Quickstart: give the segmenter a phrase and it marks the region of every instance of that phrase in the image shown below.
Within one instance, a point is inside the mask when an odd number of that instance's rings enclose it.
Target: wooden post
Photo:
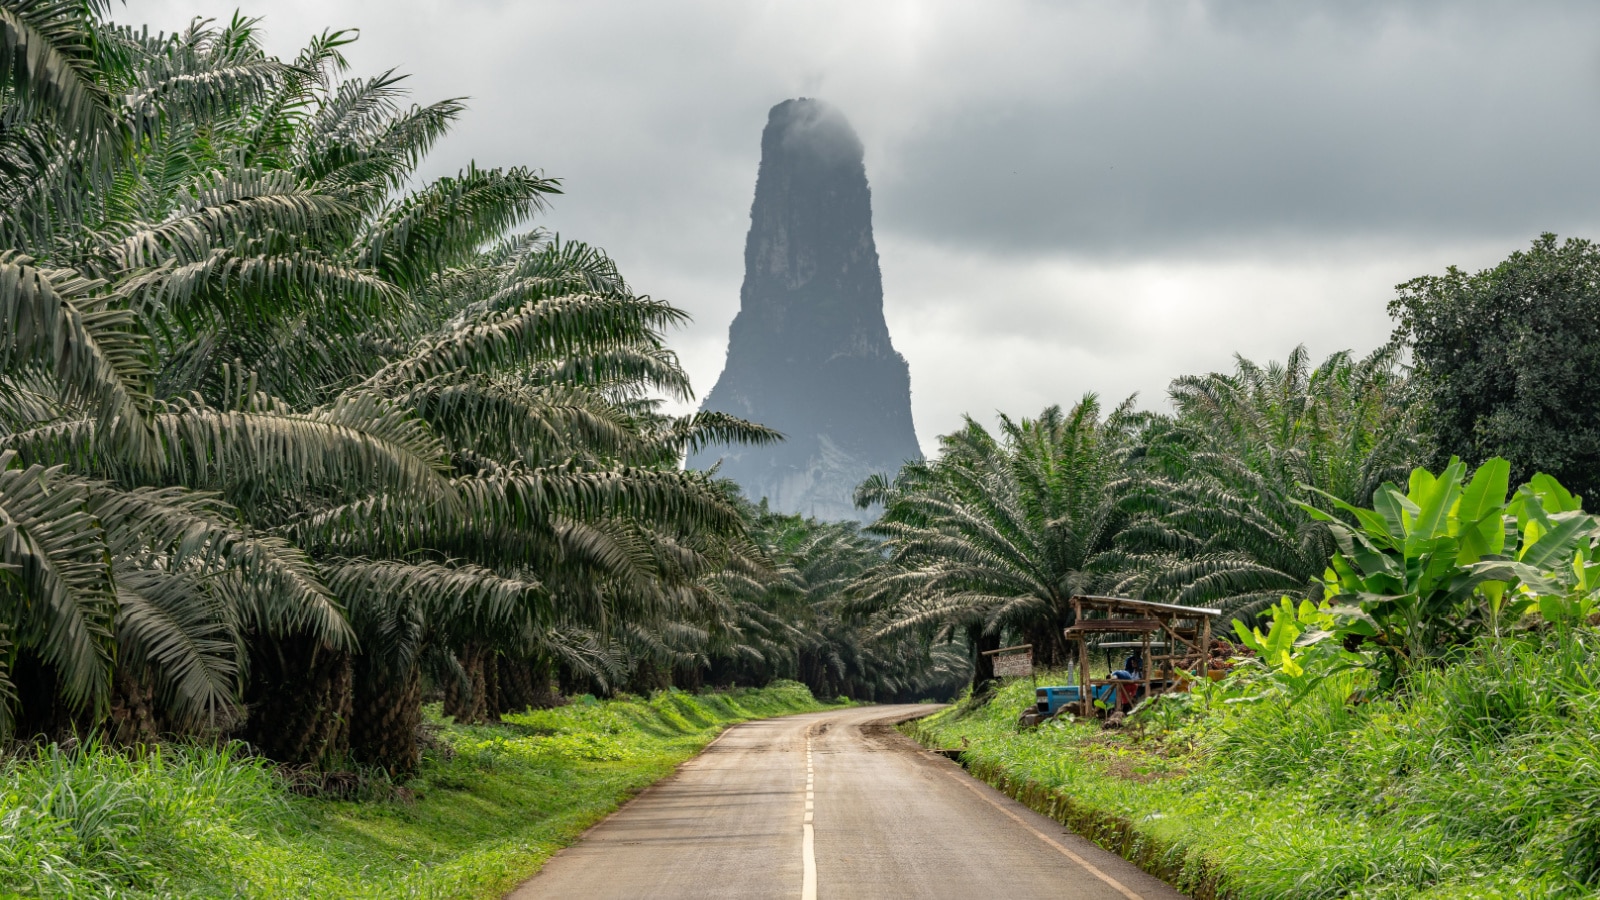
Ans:
[[[1080,706],[1086,718],[1094,714],[1093,691],[1090,681],[1089,654],[1086,637],[1082,631],[1077,634],[1078,656],[1078,677],[1080,689]],[[1074,625],[1081,625],[1083,621],[1082,602],[1074,598]]]
[[[1146,701],[1153,696],[1153,676],[1151,652],[1151,632],[1144,632],[1142,638],[1142,655],[1144,694]]]

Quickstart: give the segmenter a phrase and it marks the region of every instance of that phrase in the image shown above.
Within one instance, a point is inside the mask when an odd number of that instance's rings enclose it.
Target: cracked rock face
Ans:
[[[746,270],[739,313],[731,326],[726,368],[702,406],[766,424],[785,433],[786,441],[771,447],[711,447],[688,458],[689,468],[706,469],[721,460],[720,473],[737,481],[752,500],[766,498],[775,510],[827,519],[870,519],[873,514],[853,508],[854,486],[873,473],[894,474],[905,460],[921,457],[911,418],[908,366],[891,342],[883,314],[881,278],[871,224],[870,196],[860,140],[840,113],[816,99],[788,100],[772,108],[762,139],[762,154],[745,253]]]

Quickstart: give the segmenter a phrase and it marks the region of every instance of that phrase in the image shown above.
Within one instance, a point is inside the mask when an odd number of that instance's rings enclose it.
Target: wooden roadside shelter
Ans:
[[[1221,614],[1220,610],[1114,597],[1084,595],[1070,598],[1075,624],[1064,630],[1065,639],[1077,645],[1079,715],[1095,716],[1095,689],[1106,685],[1136,691],[1149,698],[1179,686],[1178,669],[1202,678],[1211,653],[1211,619]],[[1135,679],[1092,678],[1090,662],[1091,640],[1101,647],[1137,648],[1143,667]]]

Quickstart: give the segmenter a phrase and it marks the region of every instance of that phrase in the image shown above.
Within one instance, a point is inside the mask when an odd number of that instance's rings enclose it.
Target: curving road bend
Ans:
[[[929,711],[927,706],[877,706],[764,720],[733,727],[699,756],[598,825],[512,893],[507,899],[563,898],[959,898],[1097,900],[1183,900],[1173,888],[970,777],[957,764],[927,752],[892,728],[894,723]]]

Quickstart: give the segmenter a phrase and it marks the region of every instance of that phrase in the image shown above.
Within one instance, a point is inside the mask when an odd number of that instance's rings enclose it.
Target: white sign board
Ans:
[[[994,658],[994,676],[999,677],[1030,677],[1033,673],[1033,667],[1031,651],[1022,651],[1005,654],[997,654]]]

